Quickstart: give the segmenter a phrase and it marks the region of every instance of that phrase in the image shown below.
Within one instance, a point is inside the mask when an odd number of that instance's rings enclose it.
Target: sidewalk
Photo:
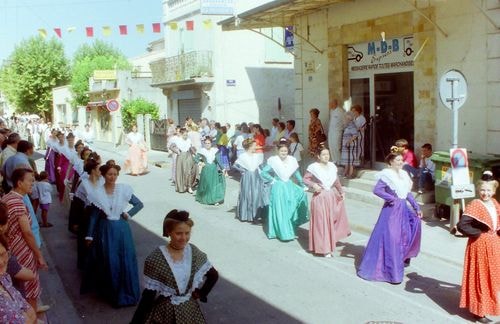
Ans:
[[[422,207],[426,210],[422,225],[422,236],[421,253],[428,256],[453,265],[462,268],[466,243],[468,239],[452,236],[448,230],[448,220],[439,220],[433,217],[433,205]],[[374,226],[377,221],[381,206],[379,207],[352,199],[346,198],[346,205],[349,222],[352,230],[368,236],[371,232]],[[148,153],[148,162],[152,167],[159,166],[163,167],[168,172],[170,172],[170,159],[167,152],[150,150]],[[104,142],[94,142],[95,149],[110,152],[124,156],[127,156],[127,147],[123,145],[116,147],[112,144]],[[239,191],[239,182],[233,178],[229,177],[226,184],[226,192]],[[309,194],[309,201],[313,195]]]

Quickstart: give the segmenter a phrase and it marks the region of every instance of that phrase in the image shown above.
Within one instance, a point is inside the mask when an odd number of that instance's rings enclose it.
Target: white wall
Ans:
[[[61,123],[65,125],[68,124],[72,124],[72,114],[73,108],[71,105],[72,96],[70,86],[63,86],[61,87],[53,88],[52,92],[53,98],[53,108],[52,112],[53,118],[52,124],[57,127]],[[66,105],[66,114],[57,109],[58,105],[62,105]]]

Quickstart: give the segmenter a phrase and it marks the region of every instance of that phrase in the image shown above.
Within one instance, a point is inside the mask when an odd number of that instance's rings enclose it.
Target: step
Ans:
[[[347,187],[352,188],[363,190],[371,193],[377,181],[368,179],[360,178],[356,178],[354,179],[342,179],[341,181],[342,185]]]
[[[344,190],[346,198],[349,199],[358,201],[372,205],[381,208],[383,204],[383,200],[380,198],[376,196],[370,191],[361,190],[356,188],[346,187],[344,187]]]

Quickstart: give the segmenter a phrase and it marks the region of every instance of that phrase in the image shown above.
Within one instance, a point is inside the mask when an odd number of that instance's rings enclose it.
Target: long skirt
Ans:
[[[138,270],[135,247],[130,227],[127,221],[123,219],[117,220],[109,220],[105,218],[101,218],[97,226],[92,245],[87,260],[86,268],[82,283],[81,292],[84,293],[94,289],[112,305],[116,307],[128,306],[137,304],[140,298],[140,290]]]
[[[222,145],[218,145],[218,148],[220,153],[220,157],[221,163],[224,169],[225,170],[229,170],[230,168],[229,149],[226,146]]]
[[[244,172],[240,180],[240,191],[237,204],[237,218],[241,221],[251,222],[261,217],[264,208],[263,181],[259,174],[258,169],[252,172],[248,171]]]
[[[289,241],[296,238],[296,228],[309,220],[307,197],[303,189],[292,181],[284,182],[276,179],[271,188],[270,200],[268,214],[268,222],[267,235],[269,239],[277,238],[283,241]]]
[[[56,182],[56,168],[55,164],[56,156],[56,152],[50,148],[49,148],[45,156],[45,171],[46,171],[48,175],[48,179],[51,184],[55,184]]]
[[[128,156],[124,164],[124,168],[125,172],[129,172],[133,175],[139,175],[145,173],[147,170],[147,152],[138,145],[134,144],[129,147],[128,152]]]
[[[481,317],[487,315],[500,316],[500,237],[495,232],[491,231],[490,232],[481,234],[478,238],[470,238],[468,242],[465,254],[464,269],[462,282],[460,307],[464,308],[468,308],[470,312]]]
[[[404,273],[404,264],[405,260],[417,256],[420,250],[421,234],[421,224],[420,220],[408,206],[405,199],[398,199],[393,202],[393,207],[386,203],[382,209],[378,220],[372,232],[364,252],[360,266],[358,270],[358,276],[366,280],[373,281],[383,281],[393,283],[398,283],[402,282]]]
[[[331,253],[335,250],[336,244],[339,240],[343,239],[350,235],[350,228],[348,222],[347,215],[344,202],[336,190],[324,190],[319,193],[314,193],[311,203],[311,212],[309,236],[309,250],[318,254],[326,254]]]
[[[181,152],[176,159],[176,178],[175,184],[177,192],[182,193],[188,191],[188,189],[193,187],[197,172],[196,169],[197,165],[195,164],[192,156],[190,152]]]
[[[196,200],[202,204],[211,205],[218,203],[222,203],[224,201],[226,184],[225,177],[218,169],[217,165],[214,163],[208,163],[210,164],[205,164],[201,171],[200,175],[200,179],[196,193]]]

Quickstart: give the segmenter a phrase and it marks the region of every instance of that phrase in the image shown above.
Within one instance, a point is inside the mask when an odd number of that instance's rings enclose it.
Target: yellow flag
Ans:
[[[69,33],[76,31],[76,27],[68,27],[67,30],[68,34]]]
[[[140,34],[144,34],[144,24],[137,24],[136,27],[136,32]]]
[[[106,37],[110,36],[112,31],[110,26],[103,26],[102,29],[103,36],[107,36]]]
[[[169,26],[171,30],[176,30],[178,29],[178,25],[177,22],[171,22],[170,21]]]
[[[38,29],[39,36],[43,38],[46,38],[47,34],[47,31],[44,29]]]
[[[210,19],[206,19],[208,20],[204,20],[203,23],[204,28],[208,30],[211,29],[212,29],[212,20]]]

